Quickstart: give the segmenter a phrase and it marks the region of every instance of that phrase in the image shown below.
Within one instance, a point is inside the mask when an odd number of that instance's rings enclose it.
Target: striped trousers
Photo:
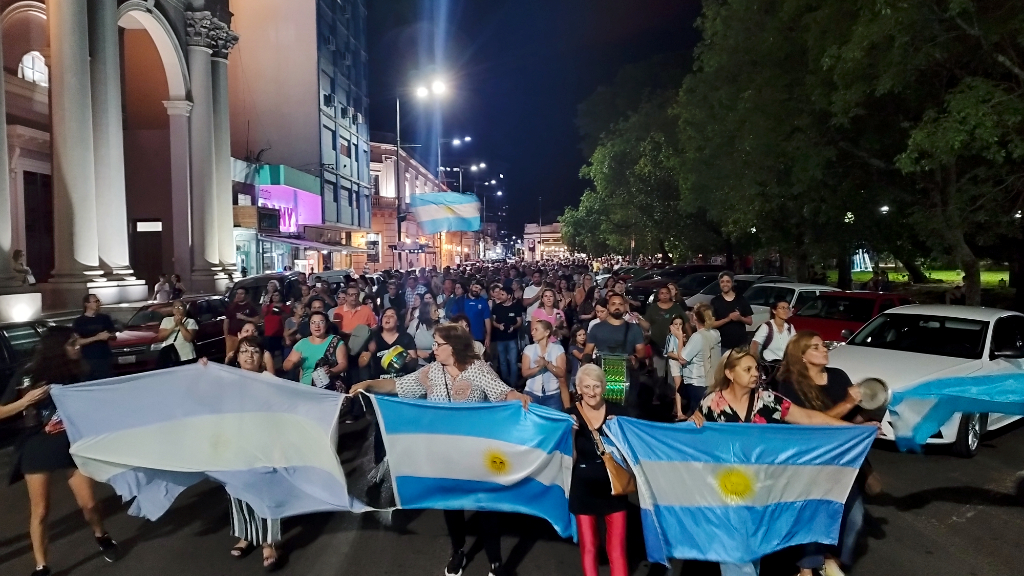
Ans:
[[[281,526],[280,519],[262,519],[247,502],[231,497],[230,502],[230,510],[231,532],[233,536],[259,546],[281,542]]]

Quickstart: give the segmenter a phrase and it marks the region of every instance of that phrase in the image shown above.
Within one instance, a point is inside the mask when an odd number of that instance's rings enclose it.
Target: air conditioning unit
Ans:
[[[345,118],[350,118],[355,116],[356,112],[354,107],[347,107],[346,114]]]
[[[328,94],[323,94],[323,106],[328,108],[332,108],[336,106],[336,98],[334,94]]]
[[[335,40],[333,36],[329,36],[326,40],[325,47],[328,50],[333,51],[336,49],[336,45]]]
[[[361,113],[357,113],[356,115],[355,113],[355,123],[360,125],[364,123],[364,118],[362,114]]]

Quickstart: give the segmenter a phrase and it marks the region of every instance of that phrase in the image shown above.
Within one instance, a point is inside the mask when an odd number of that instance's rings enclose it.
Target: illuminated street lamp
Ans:
[[[434,94],[439,95],[444,94],[447,90],[447,86],[443,81],[439,80],[435,80],[431,85],[431,89]]]

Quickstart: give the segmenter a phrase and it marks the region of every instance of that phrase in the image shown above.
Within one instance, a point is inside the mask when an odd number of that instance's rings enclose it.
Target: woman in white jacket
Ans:
[[[707,384],[713,380],[714,371],[721,357],[720,347],[722,338],[717,330],[710,328],[715,320],[710,304],[701,303],[694,307],[693,314],[697,329],[687,340],[681,351],[677,353],[678,361],[682,368],[682,377],[683,385],[676,397],[676,405],[677,414],[684,414],[681,405],[682,397],[686,396],[687,404],[686,416],[690,416],[698,409],[706,391]]]

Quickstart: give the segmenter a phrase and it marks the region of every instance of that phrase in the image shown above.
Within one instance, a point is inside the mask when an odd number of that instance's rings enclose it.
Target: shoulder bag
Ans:
[[[322,358],[318,360],[314,368],[312,379],[313,384],[317,387],[329,390],[341,392],[345,392],[345,373],[335,374],[330,373],[329,369],[337,365],[336,351],[342,339],[337,336],[333,336]]]
[[[180,329],[176,329],[173,340],[169,343],[165,342],[159,351],[157,366],[159,368],[168,368],[176,366],[181,362],[180,354],[175,344],[180,333]]]
[[[583,411],[581,403],[577,403],[577,410],[586,422],[591,433],[597,450],[608,473],[612,491],[612,495],[621,496],[637,492],[635,475],[629,470],[620,465],[606,449],[601,439],[600,434],[593,426]]]

